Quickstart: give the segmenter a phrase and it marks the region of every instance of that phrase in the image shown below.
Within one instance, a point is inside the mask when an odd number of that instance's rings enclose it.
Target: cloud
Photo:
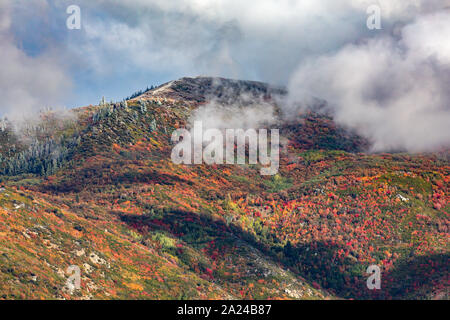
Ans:
[[[311,58],[300,65],[292,77],[289,86],[289,105],[291,109],[299,105],[303,108],[314,107],[318,100],[326,101],[330,110],[334,113],[337,122],[357,130],[373,142],[373,151],[397,150],[428,151],[450,146],[450,66],[450,52],[447,40],[450,34],[450,12],[442,12],[418,17],[415,22],[405,25],[400,32],[400,37],[386,36],[374,38],[357,44],[350,44],[334,53]]]
[[[11,23],[10,10],[11,12],[10,3],[6,1],[5,1],[0,3],[0,32],[4,32],[8,30],[10,27]]]
[[[190,125],[193,126],[195,121],[201,121],[205,129],[217,129],[221,130],[232,129],[257,129],[262,128],[266,125],[274,125],[277,121],[277,117],[275,109],[273,105],[265,102],[261,99],[260,100],[256,99],[252,104],[243,106],[239,103],[223,105],[214,100],[200,107],[194,111],[189,120]]]
[[[63,98],[70,88],[71,83],[70,78],[65,71],[58,63],[58,59],[55,55],[55,51],[49,51],[44,54],[32,57],[26,54],[19,46],[11,31],[12,21],[13,1],[2,1],[0,8],[0,96],[0,115],[7,116],[11,119],[16,120],[20,120],[25,116],[29,117],[45,107],[51,106],[55,107],[59,105]]]
[[[81,1],[84,38],[79,41],[69,42],[69,48],[76,52],[89,54],[83,58],[94,71],[100,74],[111,73],[111,62],[121,61],[114,66],[125,71],[134,68],[138,68],[155,72],[172,72],[177,69],[181,75],[193,75],[204,74],[240,78],[249,78],[275,82],[285,82],[294,65],[298,63],[304,56],[333,49],[366,33],[365,24],[366,15],[364,6],[357,7],[352,1],[335,0],[311,1],[282,1],[262,0],[257,4],[233,0],[191,1],[162,1],[156,0],[148,1],[134,0],[123,2],[104,0],[95,2]]]

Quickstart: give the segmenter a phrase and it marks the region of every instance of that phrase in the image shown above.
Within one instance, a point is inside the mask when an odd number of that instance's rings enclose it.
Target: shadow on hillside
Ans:
[[[395,299],[425,299],[434,296],[441,299],[445,298],[448,299],[449,292],[447,286],[450,280],[450,254],[436,254],[434,255],[418,256],[398,263],[392,271],[383,275],[385,289],[389,294],[389,296]]]
[[[84,168],[67,175],[63,179],[40,186],[39,185],[38,191],[42,192],[61,193],[79,193],[86,190],[93,189],[97,189],[100,187],[112,185],[117,186],[131,184],[149,184],[172,185],[180,184],[183,185],[192,185],[193,183],[189,180],[178,177],[178,176],[160,172],[156,170],[148,170],[144,172],[140,171],[127,170],[113,175],[109,175],[105,174],[106,170],[99,165],[97,169],[87,168],[89,169]]]
[[[428,298],[433,289],[442,286],[441,290],[445,290],[445,285],[449,280],[450,255],[446,254],[439,254],[413,257],[405,261],[397,262],[391,270],[381,274],[381,290],[368,290],[367,281],[370,275],[366,273],[368,265],[358,263],[356,258],[345,258],[344,262],[338,262],[333,258],[335,253],[344,247],[337,246],[322,242],[316,242],[296,247],[284,246],[284,257],[282,262],[297,274],[304,277],[310,281],[319,283],[323,287],[341,298],[366,299],[423,299]]]
[[[316,242],[301,246],[296,246],[264,243],[251,234],[234,225],[228,225],[221,220],[214,220],[210,217],[183,210],[170,210],[166,209],[149,215],[143,215],[119,214],[122,221],[143,234],[150,230],[154,231],[158,230],[168,232],[194,246],[206,243],[212,238],[226,240],[241,240],[260,250],[268,259],[278,262],[315,287],[321,287],[340,298],[367,299],[405,299],[417,296],[411,295],[431,287],[448,277],[449,255],[439,255],[419,257],[400,263],[390,272],[386,275],[382,274],[382,290],[369,290],[365,284],[369,275],[365,273],[368,265],[362,265],[355,259],[346,258],[345,262],[338,261],[334,258],[339,250],[345,248],[324,242]],[[437,272],[431,273],[433,267]],[[424,274],[424,270],[431,270]],[[434,274],[430,277],[425,275]]]

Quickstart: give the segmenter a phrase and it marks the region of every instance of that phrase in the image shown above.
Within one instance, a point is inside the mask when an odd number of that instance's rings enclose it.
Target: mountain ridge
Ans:
[[[194,78],[184,77],[177,80],[170,81],[155,88],[147,91],[135,98],[135,100],[144,99],[149,99],[157,97],[173,99],[176,98],[183,100],[192,101],[199,103],[204,103],[210,98],[214,98],[224,102],[229,102],[233,99],[236,99],[243,94],[251,94],[255,97],[260,96],[267,96],[268,99],[271,94],[286,94],[286,90],[263,82],[244,80],[237,80],[215,77],[198,76]]]

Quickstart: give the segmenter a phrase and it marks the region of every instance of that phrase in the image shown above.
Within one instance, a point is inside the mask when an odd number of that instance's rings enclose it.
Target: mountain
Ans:
[[[93,299],[328,299],[332,298],[377,299],[449,299],[449,159],[440,153],[420,154],[395,153],[371,154],[366,152],[369,142],[335,123],[330,115],[308,111],[285,117],[280,102],[287,91],[264,83],[206,77],[176,79],[125,101],[77,108],[69,116],[50,111],[41,114],[40,119],[15,127],[7,122],[0,131],[0,298]],[[242,109],[263,105],[273,111],[273,124],[280,128],[282,146],[278,175],[260,176],[260,165],[175,165],[171,160],[173,130],[189,126],[195,112],[211,109],[226,113],[230,104]],[[381,290],[369,290],[366,285],[370,264],[381,268]],[[70,275],[69,266],[79,266],[81,274],[81,289],[75,291],[66,285]]]
[[[286,94],[286,90],[282,88],[269,85],[264,82],[236,80],[221,78],[203,77],[189,78],[185,77],[178,80],[172,81],[162,85],[154,89],[147,91],[135,99],[143,99],[164,98],[176,101],[203,103],[209,100],[214,99],[218,100],[223,103],[229,103],[238,99],[245,95],[250,98],[256,98],[262,95],[268,98],[274,95],[281,95]]]

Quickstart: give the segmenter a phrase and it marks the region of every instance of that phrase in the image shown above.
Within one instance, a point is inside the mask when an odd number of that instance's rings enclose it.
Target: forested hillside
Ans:
[[[65,116],[50,111],[42,113],[39,120],[16,128],[9,121],[2,121],[0,134],[0,298],[57,298],[75,299],[102,298],[203,299],[219,298],[282,299],[370,298],[405,299],[449,299],[449,164],[448,150],[432,154],[389,153],[368,154],[369,141],[337,125],[330,115],[312,111],[305,111],[285,120],[277,98],[286,91],[256,82],[239,81],[199,77],[182,79],[133,95],[125,101],[80,108]],[[174,165],[170,157],[173,146],[170,140],[173,130],[187,126],[192,112],[214,100],[217,105],[237,104],[244,107],[256,98],[274,106],[283,142],[279,173],[273,176],[260,176],[259,165]],[[378,265],[382,271],[381,290],[369,290],[366,285],[368,265]],[[70,264],[81,268],[81,289],[71,292],[66,285]]]

